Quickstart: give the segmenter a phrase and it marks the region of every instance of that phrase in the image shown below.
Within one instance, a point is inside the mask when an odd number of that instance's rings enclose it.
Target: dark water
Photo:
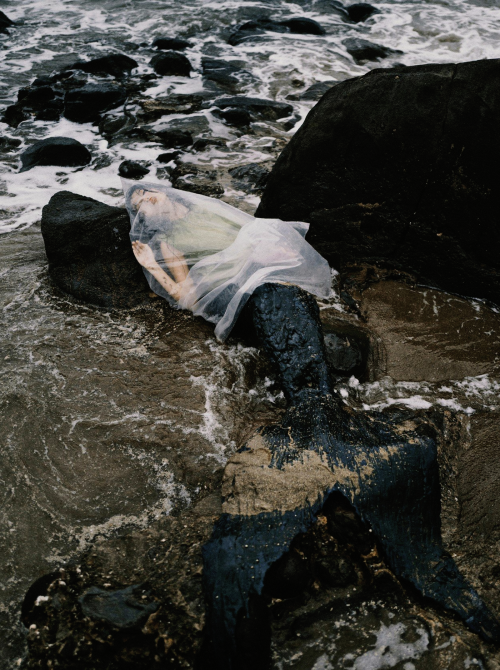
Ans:
[[[169,312],[159,301],[150,308],[111,314],[79,304],[55,290],[49,281],[39,225],[41,209],[53,193],[64,188],[112,204],[122,204],[117,168],[124,158],[149,161],[152,179],[167,177],[157,157],[162,147],[126,139],[110,147],[92,124],[78,125],[63,119],[59,122],[25,121],[16,130],[1,123],[2,135],[21,139],[19,150],[1,156],[0,207],[0,354],[2,383],[0,390],[0,549],[0,665],[13,668],[24,652],[22,627],[18,622],[19,605],[29,584],[89,545],[93,539],[129,525],[143,527],[180,505],[189,505],[207,480],[216,475],[234,449],[257,427],[279,413],[283,400],[258,352],[235,342],[223,346],[215,343],[211,327],[182,314]],[[77,60],[121,51],[138,60],[138,74],[150,73],[151,41],[157,35],[187,36],[194,46],[185,52],[196,69],[190,78],[163,77],[151,82],[146,98],[204,91],[199,65],[203,55],[238,62],[252,75],[242,86],[243,94],[285,101],[317,81],[340,80],[359,75],[380,64],[356,65],[341,43],[347,37],[359,36],[405,52],[396,59],[405,64],[474,60],[499,56],[500,14],[497,1],[463,0],[376,3],[381,12],[364,24],[347,24],[324,2],[244,2],[85,1],[2,2],[0,8],[21,25],[0,39],[3,58],[0,106],[14,103],[18,89],[42,74],[50,74]],[[381,406],[398,402],[419,408],[437,404],[468,412],[497,406],[499,379],[480,368],[455,367],[456,374],[444,373],[445,384],[435,379],[406,379],[398,373],[364,386],[353,379],[339,391],[357,406]],[[253,213],[259,197],[240,189],[228,176],[228,169],[254,161],[269,166],[299,125],[288,131],[278,122],[255,122],[249,135],[229,128],[207,110],[200,113],[201,136],[223,138],[228,148],[186,153],[181,160],[217,171],[228,201]],[[36,139],[60,135],[78,139],[92,150],[93,162],[83,169],[44,167],[19,174],[19,153]],[[277,19],[300,15],[318,20],[328,33],[324,36],[268,34],[257,41],[231,48],[226,42],[229,26],[265,13]],[[498,329],[499,315],[470,300],[464,308]],[[293,101],[294,112],[303,119],[314,103]],[[183,118],[179,115],[160,118],[155,127],[159,129]],[[379,635],[397,638],[403,632],[388,624]],[[427,322],[441,318],[437,308],[426,313]],[[459,356],[448,343],[446,355],[454,362]],[[406,344],[415,336],[405,330]],[[426,296],[418,298],[424,311]],[[381,63],[390,67],[396,58]]]

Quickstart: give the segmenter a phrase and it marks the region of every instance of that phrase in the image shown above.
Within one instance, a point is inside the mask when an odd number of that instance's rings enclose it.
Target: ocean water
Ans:
[[[283,397],[258,351],[235,343],[223,346],[214,341],[211,328],[185,315],[169,313],[160,305],[123,314],[109,313],[76,303],[53,288],[49,279],[40,228],[41,209],[55,192],[64,189],[116,205],[123,205],[117,166],[126,158],[149,162],[149,178],[166,179],[164,167],[156,158],[164,150],[157,144],[124,139],[109,146],[95,125],[27,120],[14,129],[1,122],[1,136],[21,139],[18,150],[0,155],[0,431],[0,667],[13,668],[25,653],[23,628],[18,621],[20,602],[29,585],[101,536],[127,526],[145,526],[180,505],[187,505],[252,430],[274,418],[283,409]],[[374,3],[381,12],[362,24],[345,23],[326,0],[291,2],[280,0],[253,1],[155,0],[15,0],[0,2],[0,9],[18,24],[0,39],[1,58],[0,110],[16,102],[18,90],[41,75],[51,74],[80,59],[89,59],[112,53],[124,53],[138,61],[137,75],[151,73],[152,42],[155,36],[187,37],[193,46],[185,51],[195,69],[190,77],[159,77],[142,95],[153,98],[205,90],[200,67],[202,56],[237,62],[251,74],[242,85],[242,94],[288,102],[315,82],[341,80],[395,64],[443,63],[500,57],[500,3],[496,0],[396,0]],[[389,378],[363,384],[353,378],[338,388],[347,403],[363,408],[401,404],[419,409],[437,405],[468,413],[498,407],[499,380],[483,375],[438,384],[394,381]],[[256,122],[250,135],[228,127],[207,109],[200,113],[206,118],[207,135],[225,139],[228,149],[184,153],[181,160],[222,171],[252,162],[270,165],[315,103],[292,100],[298,122],[288,131],[279,122]],[[75,137],[92,151],[93,163],[83,168],[39,167],[20,174],[20,154],[35,140],[53,136]],[[263,14],[278,20],[298,16],[315,19],[327,30],[324,36],[267,33],[264,37],[233,47],[226,40],[232,26]],[[346,37],[360,37],[404,52],[379,63],[356,64],[341,43]],[[375,633],[409,669],[427,645],[423,636],[408,654],[400,641],[403,629],[389,626]],[[253,212],[259,199],[226,179],[224,199]],[[367,649],[350,667],[378,667]],[[155,122],[158,128],[183,117],[177,114]],[[330,660],[319,655],[314,668],[329,668]],[[90,83],[104,78],[88,76]]]

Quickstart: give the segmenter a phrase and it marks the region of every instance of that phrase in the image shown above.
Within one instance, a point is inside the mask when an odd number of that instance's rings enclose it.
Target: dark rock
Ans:
[[[228,172],[239,187],[248,192],[257,191],[261,192],[264,187],[270,172],[271,171],[267,168],[255,163],[251,163],[249,164],[230,169]]]
[[[150,172],[150,170],[137,161],[129,160],[124,160],[119,166],[118,172],[120,176],[130,179],[140,179]]]
[[[13,26],[16,24],[2,11],[0,11],[0,33],[6,33],[8,32],[8,28]]]
[[[343,43],[348,53],[353,57],[356,62],[365,61],[374,61],[380,59],[386,58],[393,55],[402,54],[403,52],[379,45],[360,38],[347,38]]]
[[[63,110],[62,91],[56,89],[51,85],[49,85],[42,79],[35,81],[31,87],[23,88],[18,91],[18,100],[15,113],[11,121],[11,125],[17,125],[18,121],[23,115],[28,119],[33,113],[37,120],[55,121],[59,119]]]
[[[150,62],[150,64],[156,73],[163,76],[189,76],[192,69],[190,62],[185,55],[173,52],[162,53],[155,55]]]
[[[142,270],[133,255],[129,238],[130,220],[125,209],[109,206],[93,199],[64,191],[55,194],[43,209],[41,225],[42,234],[49,263],[49,274],[59,288],[79,299],[108,308],[131,307],[147,302],[149,289]]]
[[[257,36],[265,34],[267,31],[281,33],[311,34],[318,35],[326,34],[324,30],[315,20],[300,17],[296,17],[281,21],[275,21],[267,17],[258,17],[239,26],[229,37],[228,42],[231,46],[236,46],[241,43]]]
[[[83,123],[97,121],[102,113],[123,104],[126,98],[126,91],[121,87],[110,83],[108,84],[89,84],[83,87],[70,90],[66,92],[65,100],[64,116],[72,121]]]
[[[46,86],[50,86],[53,82],[53,81],[52,77],[44,75],[38,77],[32,82],[31,86],[33,87]]]
[[[498,107],[496,82],[500,76],[500,60],[484,60],[470,63],[414,66],[396,70],[375,70],[366,75],[338,84],[318,103],[276,162],[257,212],[258,216],[311,222],[308,241],[339,270],[353,263],[372,263],[413,273],[423,282],[454,292],[500,302],[500,237],[496,213],[500,208],[500,193],[496,187],[500,177],[500,167],[497,159],[500,148],[500,132],[495,121]]]
[[[147,600],[148,593],[139,585],[134,585],[120,590],[112,591],[107,591],[97,587],[90,587],[79,599],[80,604],[84,615],[92,619],[103,621],[119,629],[129,629],[141,626],[151,614],[158,610],[157,602]]]
[[[21,145],[22,140],[18,138],[2,137],[0,139],[0,153],[9,153],[13,151]]]
[[[334,86],[340,82],[333,80],[327,81],[314,83],[303,92],[298,94],[291,94],[287,96],[287,100],[309,100],[313,101],[318,100],[328,91]]]
[[[2,120],[10,126],[15,128],[22,122],[31,116],[25,112],[23,106],[19,104],[9,105],[5,110]]]
[[[243,109],[239,108],[230,108],[232,107],[220,111],[216,114],[230,125],[237,127],[245,127],[249,125],[252,121],[252,117],[248,110]]]
[[[187,163],[180,163],[171,174],[170,177],[173,187],[178,189],[197,193],[211,197],[219,197],[224,194],[224,189],[221,184],[217,182],[217,175],[216,171],[210,170],[203,170],[194,165]]]
[[[107,74],[119,78],[130,74],[133,69],[138,67],[137,61],[123,54],[112,54],[87,61],[78,61],[66,68],[71,70],[74,69],[83,71],[87,73],[96,74]]]
[[[333,333],[327,333],[324,337],[327,360],[329,365],[334,372],[346,375],[354,374],[356,370],[360,367],[363,361],[363,357],[360,349],[355,341],[351,341],[348,337],[343,337]]]
[[[181,51],[192,46],[192,45],[189,41],[178,38],[161,37],[154,40],[152,46],[157,48],[161,50],[168,50]]]
[[[199,151],[203,151],[211,146],[216,147],[223,149],[227,149],[227,144],[225,140],[217,138],[201,138],[196,140],[196,141],[193,145],[192,150],[196,152]]]
[[[184,148],[193,144],[193,138],[190,132],[174,129],[167,129],[156,133],[160,140],[162,145],[166,148]]]
[[[366,20],[373,15],[381,12],[371,5],[367,3],[356,3],[347,7],[346,8],[347,12],[350,20],[356,23],[365,21]]]
[[[171,152],[163,153],[159,155],[158,154],[157,161],[163,163],[168,163],[175,159],[179,154],[178,150]]]
[[[74,139],[62,137],[52,137],[36,142],[21,154],[22,167],[21,172],[29,170],[36,166],[62,166],[71,167],[87,165],[91,160],[92,156],[88,149],[78,141]]]
[[[47,85],[43,85],[32,88],[23,88],[18,91],[18,101],[25,106],[36,106],[43,105],[54,99],[55,95],[53,88]]]
[[[293,18],[280,22],[288,28],[291,33],[301,34],[324,35],[325,31],[319,23],[311,19],[305,18]]]
[[[277,561],[270,566],[265,576],[264,583],[265,592],[273,598],[285,599],[297,597],[312,582],[312,577],[308,569],[306,561],[295,551],[290,551],[286,553]]]
[[[251,81],[255,78],[238,64],[206,57],[202,59],[202,72],[205,81],[212,82],[223,91],[231,93],[237,93],[239,89],[240,84]]]
[[[154,99],[147,99],[140,102],[143,112],[139,115],[146,121],[155,120],[163,116],[173,114],[190,114],[200,110],[203,102],[203,96],[194,94],[173,94],[166,97],[161,97]]]
[[[270,100],[255,98],[249,98],[241,96],[232,97],[219,99],[214,102],[214,105],[221,110],[232,109],[247,113],[250,120],[267,120],[274,121],[281,118],[289,116],[293,113],[293,108],[290,104],[278,102]]]

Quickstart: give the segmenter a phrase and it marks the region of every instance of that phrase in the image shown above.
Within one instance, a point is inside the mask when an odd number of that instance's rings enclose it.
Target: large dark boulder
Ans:
[[[116,77],[122,77],[130,74],[133,69],[138,67],[137,61],[123,54],[112,54],[87,61],[79,61],[65,68],[69,70],[73,69],[82,71],[93,74],[107,74]]]
[[[43,209],[41,228],[48,260],[50,276],[59,288],[82,300],[108,308],[121,307],[133,307],[148,300],[148,287],[142,270],[133,255],[129,238],[130,222],[125,209],[110,206],[87,197],[64,191],[55,194]]]
[[[381,69],[338,84],[327,93],[309,114],[305,122],[279,157],[269,178],[256,216],[311,222],[308,241],[340,271],[351,264],[368,263],[398,268],[415,274],[420,280],[453,292],[500,301],[500,227],[498,221],[500,206],[500,128],[498,121],[500,110],[500,60],[482,60],[470,63],[415,66],[397,70]]]
[[[21,154],[22,167],[20,171],[23,172],[31,169],[36,166],[55,166],[74,167],[87,165],[91,161],[92,157],[90,152],[85,146],[75,139],[62,137],[51,137],[36,142]]]
[[[82,87],[70,90],[66,92],[65,99],[64,116],[72,121],[80,123],[93,122],[98,120],[103,112],[121,105],[126,100],[126,91],[121,87],[112,83],[107,84],[89,84]]]

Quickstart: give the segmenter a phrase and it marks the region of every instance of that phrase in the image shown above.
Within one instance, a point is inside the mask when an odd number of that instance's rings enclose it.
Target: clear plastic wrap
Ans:
[[[330,295],[331,277],[329,265],[304,239],[309,227],[307,223],[255,218],[219,200],[193,193],[182,191],[157,183],[136,182],[122,179],[126,204],[131,220],[131,237],[134,253],[142,266],[151,289],[175,307],[187,309],[216,325],[215,334],[220,341],[225,341],[247,300],[259,285],[270,282],[294,284],[319,297],[326,298]]]

